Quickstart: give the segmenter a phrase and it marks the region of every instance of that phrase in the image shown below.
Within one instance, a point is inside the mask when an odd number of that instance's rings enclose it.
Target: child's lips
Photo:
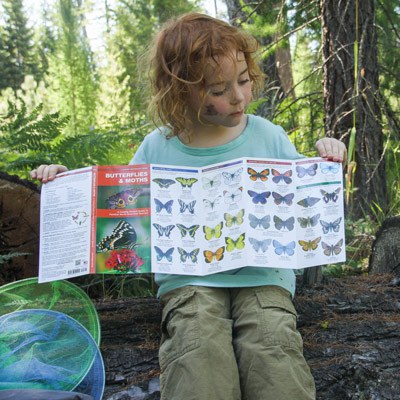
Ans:
[[[239,116],[243,114],[243,110],[238,111],[230,114],[232,115],[230,116]]]

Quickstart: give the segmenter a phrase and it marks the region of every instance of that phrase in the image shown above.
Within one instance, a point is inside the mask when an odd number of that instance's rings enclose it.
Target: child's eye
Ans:
[[[249,82],[250,82],[250,79],[246,79],[239,81],[240,86],[241,85],[244,85]]]
[[[225,93],[226,89],[223,90],[214,92],[212,92],[213,97],[214,96],[221,96]]]

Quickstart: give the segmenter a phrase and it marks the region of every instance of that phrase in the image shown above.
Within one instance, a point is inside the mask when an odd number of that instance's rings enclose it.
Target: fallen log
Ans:
[[[391,274],[342,278],[332,278],[326,283],[309,288],[298,285],[299,289],[295,302],[299,315],[299,329],[303,336],[305,356],[312,370],[317,385],[317,399],[326,400],[378,399],[385,400],[400,398],[400,312],[399,283]],[[161,308],[160,302],[153,298],[119,300],[104,300],[96,302],[102,326],[102,341],[101,348],[106,368],[106,387],[104,400],[159,400],[159,385],[158,380],[159,370],[157,357]]]

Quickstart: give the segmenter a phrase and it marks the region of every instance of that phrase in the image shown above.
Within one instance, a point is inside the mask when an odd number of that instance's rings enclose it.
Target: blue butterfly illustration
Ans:
[[[297,219],[300,224],[301,228],[313,227],[316,226],[320,217],[320,213],[315,215],[311,217],[301,217],[297,218]]]
[[[342,188],[338,188],[332,192],[328,192],[322,189],[320,189],[321,194],[323,195],[323,199],[325,203],[331,202],[329,201],[336,202],[338,199],[338,194],[340,193],[341,189]]]
[[[168,187],[176,183],[174,180],[170,179],[158,178],[156,178],[152,180],[152,181],[159,185],[160,188],[170,188]]]
[[[194,214],[194,207],[196,203],[196,200],[194,200],[188,203],[186,203],[180,199],[178,199],[178,202],[180,206],[180,210],[179,211],[180,213],[184,213],[187,210],[190,214]]]
[[[340,223],[342,219],[342,217],[339,218],[331,222],[320,220],[320,223],[322,226],[323,233],[326,234],[330,232],[339,232],[340,227]]]
[[[301,206],[306,208],[314,206],[316,203],[320,201],[320,198],[312,197],[309,196],[303,199],[296,203],[299,204]]]
[[[273,182],[278,184],[279,183],[282,181],[284,181],[284,183],[289,184],[292,182],[292,177],[291,179],[292,174],[292,170],[288,170],[282,173],[279,171],[275,169],[272,169],[271,171],[273,176],[272,180]]]
[[[267,203],[267,199],[271,194],[271,192],[269,191],[258,193],[254,191],[250,190],[248,190],[248,193],[252,199],[252,202],[255,204],[265,204]]]
[[[217,188],[221,185],[221,174],[218,174],[211,178],[205,177],[202,178],[203,185],[203,189],[207,190]]]
[[[156,246],[154,246],[154,248],[156,252],[157,256],[156,254],[157,261],[160,261],[165,258],[167,261],[172,262],[172,255],[174,251],[174,247],[173,247],[169,249],[165,252],[158,247]]]
[[[255,229],[255,228],[259,227],[261,228],[268,229],[270,225],[270,216],[268,215],[263,216],[265,217],[259,218],[252,214],[249,214],[249,223],[251,227]]]
[[[199,227],[199,225],[193,225],[189,227],[187,227],[181,224],[177,224],[176,226],[177,226],[181,234],[181,237],[185,237],[187,234],[192,238],[194,238],[196,232]]]
[[[336,244],[331,244],[324,242],[322,242],[322,246],[324,250],[324,254],[328,256],[340,254],[342,250],[343,240],[344,239],[340,239]]]
[[[294,217],[289,217],[288,219],[284,220],[275,215],[273,218],[275,226],[276,229],[281,230],[283,229],[284,230],[292,231],[294,228],[294,224],[295,220]]]
[[[299,178],[302,178],[307,175],[310,176],[315,176],[318,168],[318,164],[316,163],[310,166],[306,168],[305,168],[301,166],[296,166],[296,168],[297,174]]]
[[[294,254],[295,244],[296,246],[295,241],[289,242],[289,243],[285,245],[276,240],[273,240],[274,252],[278,255],[287,254],[285,255],[291,256]]]
[[[157,229],[158,235],[158,237],[160,237],[164,236],[170,238],[171,231],[175,228],[175,225],[162,226],[156,223],[153,223],[153,226]]]
[[[224,182],[226,185],[230,185],[240,183],[241,179],[241,176],[243,169],[242,167],[233,172],[222,172],[222,175],[224,179]]]
[[[331,173],[332,174],[337,174],[340,169],[340,163],[328,162],[324,162],[326,163],[320,163],[321,172],[325,174]]]
[[[199,248],[195,249],[190,252],[188,252],[184,249],[179,247],[177,248],[180,255],[180,258],[181,262],[185,262],[190,259],[193,263],[197,263],[198,260],[197,257],[198,254],[200,249]]]
[[[283,203],[289,206],[292,205],[293,200],[294,196],[294,193],[289,193],[283,196],[276,192],[272,192],[272,197],[273,195],[275,204],[279,205],[282,203]]]
[[[249,236],[249,241],[253,248],[257,253],[261,250],[264,254],[267,251],[268,247],[271,243],[272,240],[270,239],[258,240],[254,238],[250,237]]]
[[[170,200],[165,203],[165,204],[163,203],[159,200],[155,198],[154,197],[154,201],[156,206],[156,213],[160,213],[163,209],[169,214],[173,213],[172,212],[172,207],[174,200]]]
[[[238,188],[232,192],[224,190],[223,192],[225,203],[229,204],[233,204],[241,200],[243,187],[239,187],[241,188]]]

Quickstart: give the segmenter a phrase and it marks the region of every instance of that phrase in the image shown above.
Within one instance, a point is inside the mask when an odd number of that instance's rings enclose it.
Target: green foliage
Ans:
[[[126,164],[131,158],[135,148],[142,140],[149,127],[145,124],[139,124],[135,126],[119,126],[116,122],[112,129],[92,131],[76,135],[64,135],[62,130],[67,122],[67,118],[60,117],[59,113],[41,115],[42,104],[31,112],[27,112],[26,105],[22,102],[18,108],[15,104],[9,103],[8,111],[4,116],[0,116],[0,151],[2,156],[0,160],[0,170],[11,173],[17,173],[22,177],[27,177],[30,170],[41,164],[57,163],[66,165],[71,169],[92,165]]]
[[[27,25],[28,20],[24,12],[22,0],[2,0],[4,25],[0,32],[0,63],[1,67],[0,82],[0,90],[10,86],[16,91],[23,81],[25,75],[31,74],[35,76],[38,72],[37,66],[34,62],[33,43],[32,45],[33,31]]]
[[[19,172],[25,177],[28,171],[36,166],[40,163],[45,161],[49,162],[49,155],[52,149],[52,142],[61,135],[61,128],[66,124],[66,119],[61,119],[58,113],[50,114],[40,117],[42,106],[37,106],[32,112],[28,113],[25,105],[22,101],[19,109],[16,105],[8,102],[8,111],[0,120],[0,151],[2,156],[0,160],[0,169],[9,172]]]

